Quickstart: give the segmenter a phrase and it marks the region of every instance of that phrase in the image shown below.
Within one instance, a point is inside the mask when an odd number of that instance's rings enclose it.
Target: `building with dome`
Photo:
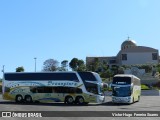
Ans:
[[[144,46],[138,46],[136,42],[134,40],[130,40],[129,36],[128,39],[124,41],[121,45],[121,49],[116,56],[109,56],[101,57],[103,56],[95,57],[86,57],[86,64],[88,64],[94,61],[95,58],[99,58],[97,59],[102,63],[107,63],[108,66],[109,64],[109,67],[118,66],[127,65],[150,64],[158,64],[159,62],[159,53],[158,49],[153,48]]]

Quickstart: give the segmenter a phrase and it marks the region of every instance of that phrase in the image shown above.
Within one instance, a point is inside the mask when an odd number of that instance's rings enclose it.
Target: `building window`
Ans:
[[[156,53],[152,53],[152,60],[158,60],[158,54]]]
[[[122,60],[127,60],[127,54],[122,54]]]
[[[116,60],[110,60],[110,62],[109,60],[110,64],[115,64],[116,62]]]

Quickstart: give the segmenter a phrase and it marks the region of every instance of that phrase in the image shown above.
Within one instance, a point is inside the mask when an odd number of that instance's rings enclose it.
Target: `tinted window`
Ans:
[[[85,81],[85,86],[87,91],[95,94],[98,94],[98,88],[97,84],[86,82]]]
[[[114,77],[113,80],[113,84],[117,84],[122,85],[131,84],[131,78],[129,77]]]
[[[88,72],[78,72],[78,73],[83,81],[83,82],[86,81],[97,81],[94,75],[92,74],[94,73]]]
[[[30,90],[31,92],[36,93],[80,93],[78,94],[82,93],[82,89],[78,88],[70,87],[31,87]]]
[[[23,80],[63,80],[74,81],[78,81],[78,79],[75,73],[6,73],[5,76],[5,80],[18,80],[16,81]]]
[[[113,94],[112,92],[113,96],[122,97],[126,97],[131,95],[131,88],[129,87],[114,87],[112,88],[113,92]]]

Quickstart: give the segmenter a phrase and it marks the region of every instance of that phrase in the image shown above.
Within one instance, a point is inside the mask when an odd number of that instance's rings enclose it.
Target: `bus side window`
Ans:
[[[76,93],[82,93],[82,89],[78,88],[76,88]]]
[[[33,93],[37,93],[37,89],[34,87],[30,87],[30,91]]]

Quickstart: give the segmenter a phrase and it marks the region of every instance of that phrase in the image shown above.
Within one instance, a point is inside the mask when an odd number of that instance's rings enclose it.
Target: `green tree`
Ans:
[[[143,69],[145,69],[146,73],[150,73],[152,70],[152,66],[151,65],[143,64],[138,68]]]
[[[113,74],[114,75],[118,74],[118,66],[113,66],[111,69],[111,70]]]
[[[87,64],[87,70],[89,71],[98,72],[101,68],[100,67],[100,63],[98,58],[94,58],[94,60]]]
[[[74,58],[70,61],[69,65],[72,70],[73,71],[77,71],[78,65],[78,58]]]
[[[69,65],[73,72],[74,71],[85,71],[86,69],[86,68],[85,64],[83,60],[79,60],[78,58],[74,58],[70,61]]]
[[[57,71],[58,69],[59,62],[57,60],[51,59],[46,60],[43,64],[43,70],[41,71]]]
[[[61,69],[64,71],[68,71],[68,60],[63,60],[61,63]]]
[[[124,69],[125,71],[124,67],[119,67],[118,70],[118,74],[124,74]]]
[[[21,67],[17,67],[16,70],[16,72],[24,72],[24,69],[22,65]]]
[[[78,60],[77,66],[78,65],[77,71],[86,71],[86,66],[83,60]]]
[[[160,64],[157,64],[156,69],[157,67],[157,72],[159,72],[160,74]]]
[[[108,78],[113,77],[113,75],[112,71],[108,69],[107,71],[101,72],[100,76],[103,78]]]

